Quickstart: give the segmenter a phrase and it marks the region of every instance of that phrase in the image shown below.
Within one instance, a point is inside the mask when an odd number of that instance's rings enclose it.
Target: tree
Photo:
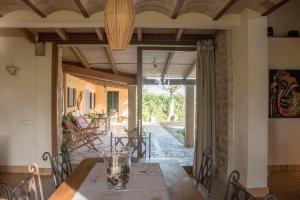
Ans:
[[[175,96],[181,87],[182,86],[177,85],[165,85],[161,87],[163,88],[162,89],[167,92],[169,96],[169,100],[168,105],[169,105],[168,110],[168,114],[167,121],[174,121],[175,106],[174,105],[174,94]]]

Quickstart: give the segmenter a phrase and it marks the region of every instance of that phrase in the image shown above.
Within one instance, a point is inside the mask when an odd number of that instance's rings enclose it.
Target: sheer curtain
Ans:
[[[198,61],[196,71],[197,76],[196,85],[196,123],[195,145],[194,162],[194,175],[197,175],[200,167],[201,161],[201,157],[203,150],[207,147],[211,147],[213,151],[211,155],[214,155],[214,146],[215,124],[215,93],[215,68],[214,49],[213,40],[205,40],[197,42],[197,53]]]

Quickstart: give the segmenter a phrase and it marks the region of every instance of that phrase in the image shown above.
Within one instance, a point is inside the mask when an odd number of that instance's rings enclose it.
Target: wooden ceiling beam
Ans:
[[[174,10],[172,14],[171,19],[176,19],[178,16],[180,12],[180,10],[182,7],[185,1],[186,0],[177,0],[177,2]]]
[[[282,1],[272,7],[262,14],[262,16],[267,16],[284,5],[290,1],[291,0],[282,0]]]
[[[176,40],[177,42],[180,41],[184,30],[185,29],[182,28],[178,29],[176,37]]]
[[[97,79],[102,80],[107,80],[112,82],[130,84],[136,84],[136,79],[114,74],[103,72],[97,70],[89,69],[63,63],[62,65],[63,71],[63,72],[68,74],[80,76],[84,77]]]
[[[132,38],[130,44],[155,45],[196,45],[196,44],[198,40],[209,39],[213,39],[213,35],[205,35],[183,34],[180,41],[176,42],[174,38],[174,34],[149,34],[143,33],[143,38],[142,42],[138,42],[136,33],[134,33]],[[99,40],[97,33],[68,33],[67,36],[67,40],[64,40],[55,33],[39,33],[39,42],[53,42],[59,44],[108,44],[107,38],[102,38],[105,40]]]
[[[116,74],[118,73],[117,67],[114,60],[111,48],[110,49],[109,45],[106,45],[105,47],[105,51],[108,59],[111,65],[113,73]]]
[[[143,32],[142,34],[142,28],[137,28],[137,40],[138,42],[142,42],[142,36]]]
[[[70,48],[73,53],[84,67],[86,68],[90,68],[90,66],[88,62],[78,47],[73,47],[74,46],[70,47]]]
[[[27,39],[30,43],[34,43],[37,42],[38,38],[38,34],[35,33],[29,29],[25,28],[21,28],[20,30],[24,35],[25,39]]]
[[[163,69],[162,76],[162,80],[166,79],[165,78],[165,74],[166,75],[171,64],[174,56],[175,52],[169,52],[169,53],[166,64],[165,65]]]
[[[183,79],[165,79],[165,81],[161,82],[161,80],[153,79],[144,79],[143,84],[144,85],[162,85],[160,84],[165,85],[195,85],[195,79],[187,79],[189,80]]]
[[[54,28],[54,29],[56,33],[61,39],[61,40],[66,41],[68,38],[68,36],[66,32],[61,28]]]
[[[213,20],[217,20],[221,18],[233,5],[238,1],[236,0],[230,0],[222,9],[213,19]]]
[[[99,40],[101,41],[105,40],[104,39],[103,33],[101,28],[94,28],[95,31]]]
[[[44,18],[48,17],[46,15],[46,14],[39,9],[38,9],[36,5],[34,4],[29,0],[22,0],[22,2],[23,2],[31,9],[37,14],[41,17]]]
[[[197,64],[197,58],[193,63],[188,69],[185,73],[184,75],[184,79],[187,79],[192,73],[196,68]]]
[[[105,80],[97,79],[93,78],[89,78],[80,76],[75,76],[86,81],[94,84],[99,85],[106,87],[111,87],[124,89],[127,88],[127,85],[125,84],[113,82]]]
[[[89,18],[90,16],[86,9],[82,3],[81,0],[73,0],[75,4],[76,4],[79,9],[81,13],[85,18]]]

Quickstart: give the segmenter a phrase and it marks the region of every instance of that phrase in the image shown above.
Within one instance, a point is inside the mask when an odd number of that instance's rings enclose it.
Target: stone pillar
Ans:
[[[137,90],[137,86],[135,85],[128,85],[128,128],[130,131],[137,127],[136,110],[136,102]]]
[[[185,88],[185,128],[186,132],[185,134],[184,143],[186,147],[193,147],[194,145],[195,126],[195,100],[194,102],[195,94],[195,86],[193,85],[186,85]]]
[[[238,170],[241,174],[241,183],[247,188],[261,188],[259,189],[265,188],[267,193],[267,176],[268,154],[268,61],[267,36],[266,32],[267,28],[267,17],[262,17],[257,13],[251,10],[244,10],[241,14],[240,27],[233,31],[234,57],[234,168]]]

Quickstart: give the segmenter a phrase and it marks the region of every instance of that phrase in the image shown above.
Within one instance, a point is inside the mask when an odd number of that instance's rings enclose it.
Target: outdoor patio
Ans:
[[[157,162],[165,160],[175,160],[179,162],[183,166],[192,166],[193,162],[193,158],[194,148],[187,148],[177,140],[165,129],[161,125],[157,123],[147,123],[142,125],[147,132],[151,132],[151,152],[150,161],[147,156],[146,161],[149,162]],[[92,151],[85,147],[80,148],[76,150],[71,153],[71,162],[74,164],[79,164],[82,159],[92,157],[99,156],[103,156],[103,151],[110,151],[110,131],[107,135],[100,137],[104,144],[97,144],[97,148],[99,149],[99,152]],[[111,124],[111,131],[114,136],[120,136],[124,135],[123,128],[126,127],[126,124],[119,123],[117,124]]]

